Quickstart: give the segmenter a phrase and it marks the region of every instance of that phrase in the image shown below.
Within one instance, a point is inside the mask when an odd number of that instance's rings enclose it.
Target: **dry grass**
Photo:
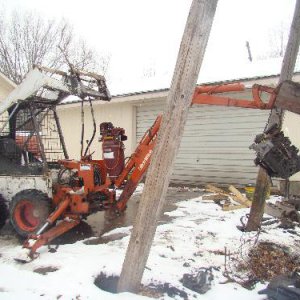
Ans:
[[[250,250],[248,256],[248,271],[256,278],[260,280],[265,280],[270,281],[274,276],[285,274],[289,274],[295,270],[295,269],[300,267],[300,260],[298,256],[290,252],[286,247],[266,242],[262,242],[257,245]]]

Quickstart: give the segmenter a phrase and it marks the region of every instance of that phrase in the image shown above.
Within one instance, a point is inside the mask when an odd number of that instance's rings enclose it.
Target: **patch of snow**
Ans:
[[[140,183],[135,190],[133,194],[133,195],[142,193],[144,187],[144,183]]]
[[[115,234],[130,234],[131,232],[132,226],[127,226],[129,227],[123,227],[114,229],[102,235],[105,236],[109,236]]]
[[[168,283],[182,290],[186,291],[191,299],[202,299],[206,300],[223,299],[225,294],[227,299],[259,300],[265,297],[257,294],[259,290],[263,289],[264,285],[258,283],[253,291],[247,290],[234,283],[223,284],[227,279],[223,276],[224,266],[224,257],[221,253],[225,248],[232,253],[238,252],[242,240],[252,237],[239,231],[236,226],[240,224],[240,218],[250,211],[247,209],[243,209],[226,212],[212,202],[203,202],[201,196],[177,203],[177,209],[167,214],[173,217],[169,223],[158,226],[143,278],[144,285],[153,282]],[[101,299],[141,300],[151,298],[130,293],[112,294],[101,290],[93,284],[95,279],[102,271],[108,275],[120,275],[122,265],[129,240],[129,235],[119,240],[111,241],[107,244],[90,245],[80,241],[73,244],[61,245],[55,253],[49,253],[47,247],[41,247],[40,256],[29,264],[19,264],[14,260],[22,250],[21,246],[6,241],[0,245],[0,299],[41,299],[41,294],[44,299]],[[180,280],[184,274],[193,272],[201,267],[214,267],[213,273],[214,279],[211,290],[202,296],[182,286]],[[260,240],[266,240],[294,247],[299,247],[300,240],[276,226],[272,225],[260,233]],[[118,233],[130,234],[131,226],[112,230],[106,234],[107,236]],[[34,272],[34,270],[42,267],[52,267],[58,270],[43,275]],[[163,299],[172,299],[165,295]],[[296,229],[299,235],[300,230]]]

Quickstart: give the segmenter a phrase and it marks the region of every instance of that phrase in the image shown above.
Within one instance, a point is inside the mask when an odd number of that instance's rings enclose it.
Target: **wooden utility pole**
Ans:
[[[294,14],[290,30],[289,38],[282,65],[282,67],[279,81],[280,83],[286,80],[291,80],[293,75],[299,49],[300,39],[300,1],[298,0],[296,2]]]
[[[290,30],[289,38],[283,61],[281,71],[279,82],[280,83],[286,80],[291,80],[292,78],[299,48],[300,38],[300,0],[297,0],[296,3],[294,14]],[[258,173],[256,181],[256,186],[253,199],[253,203],[250,211],[250,215],[246,227],[246,231],[254,231],[259,229],[263,215],[266,198],[269,190],[271,181],[266,171],[260,166]],[[272,110],[270,114],[268,128],[274,124],[278,124],[280,128],[282,124],[283,111],[277,108]]]
[[[167,104],[149,169],[144,189],[134,225],[118,285],[118,292],[129,291],[134,292],[138,291],[154,237],[158,221],[165,202],[166,194],[170,179],[174,160],[178,150],[192,99],[199,72],[203,59],[213,20],[218,0],[193,0],[185,28],[181,43],[170,89],[167,99]]]

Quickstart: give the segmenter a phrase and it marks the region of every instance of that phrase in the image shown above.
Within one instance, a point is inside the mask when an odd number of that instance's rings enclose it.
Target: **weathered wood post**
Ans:
[[[290,30],[289,38],[282,65],[279,83],[286,80],[291,80],[293,74],[298,52],[300,39],[300,0],[297,0],[296,3],[294,14]],[[265,203],[268,192],[270,188],[270,179],[267,173],[264,169],[260,167],[258,173],[256,181],[256,186],[254,194],[252,206],[250,211],[250,215],[246,227],[246,231],[254,231],[259,229],[261,222],[263,216]],[[283,111],[280,109],[272,109],[269,119],[269,124],[277,123],[281,128],[282,122]]]
[[[149,169],[144,189],[134,225],[118,285],[118,292],[129,291],[135,292],[139,289],[142,277],[156,230],[158,220],[165,202],[165,198],[171,175],[173,163],[178,150],[186,121],[188,112],[192,99],[199,72],[203,59],[213,20],[218,0],[193,0],[185,28],[181,43],[170,89],[167,99],[167,104]]]

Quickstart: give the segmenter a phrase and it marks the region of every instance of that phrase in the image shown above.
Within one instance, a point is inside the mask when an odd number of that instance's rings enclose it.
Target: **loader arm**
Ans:
[[[99,99],[109,101],[111,97],[109,92],[106,86],[106,82],[103,76],[92,73],[74,69],[69,73],[40,66],[35,66],[32,70],[28,72],[24,79],[0,104],[0,115],[18,103],[27,102],[42,101],[51,104],[59,104],[63,99],[69,95],[77,96],[83,98],[90,97]]]

